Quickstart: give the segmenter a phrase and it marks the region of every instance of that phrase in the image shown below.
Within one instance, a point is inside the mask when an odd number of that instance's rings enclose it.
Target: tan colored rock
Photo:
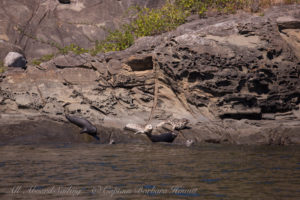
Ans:
[[[264,144],[274,144],[278,145],[299,144],[299,116],[298,112],[300,95],[299,62],[296,51],[290,44],[295,38],[291,36],[289,42],[281,36],[276,21],[278,17],[299,12],[298,5],[270,9],[264,16],[259,16],[243,13],[190,21],[171,32],[156,36],[138,39],[133,46],[124,51],[99,54],[94,57],[88,54],[76,55],[69,54],[55,58],[39,67],[31,66],[25,71],[8,71],[1,76],[0,92],[1,130],[5,130],[5,135],[1,135],[1,141],[14,141],[11,137],[12,133],[17,135],[24,134],[15,127],[27,128],[26,133],[38,136],[42,132],[48,131],[50,135],[61,135],[71,138],[69,142],[78,142],[76,138],[70,137],[69,133],[76,132],[63,116],[65,112],[89,119],[101,130],[100,140],[107,143],[112,139],[118,142],[150,142],[142,136],[122,133],[125,124],[157,124],[173,118],[190,120],[189,128],[179,131],[174,143],[183,144],[190,139],[198,143]],[[86,3],[73,9],[66,7],[70,5],[59,5],[59,9],[66,13],[81,12],[85,9]],[[158,135],[170,131],[162,127],[153,131]],[[64,18],[69,19],[72,15],[66,14]],[[270,120],[269,115],[274,116],[274,120]],[[19,116],[14,118],[12,114]]]

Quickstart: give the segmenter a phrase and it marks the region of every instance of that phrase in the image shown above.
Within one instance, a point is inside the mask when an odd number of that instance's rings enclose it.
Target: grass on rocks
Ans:
[[[3,62],[1,60],[0,63],[0,73],[3,73],[5,71],[5,67]]]
[[[95,42],[95,46],[91,49],[85,49],[74,44],[64,47],[60,47],[56,45],[60,54],[67,54],[69,51],[77,54],[88,53],[95,55],[100,52],[119,51],[123,50],[131,46],[134,42],[134,40],[140,37],[156,35],[165,32],[173,30],[186,21],[187,17],[193,14],[197,14],[201,17],[205,17],[207,13],[220,13],[225,14],[234,13],[238,10],[244,10],[252,12],[258,12],[265,8],[275,4],[285,4],[300,3],[300,0],[167,0],[164,6],[154,9],[137,7],[131,8],[133,20],[128,24],[122,26],[118,29],[108,31],[108,35],[105,40]],[[46,55],[41,58],[36,60],[33,64],[38,64],[52,58],[52,55]]]
[[[32,64],[36,65],[40,65],[42,62],[46,62],[50,60],[54,57],[54,54],[48,54],[46,55],[45,55],[38,59],[34,59],[32,62]]]

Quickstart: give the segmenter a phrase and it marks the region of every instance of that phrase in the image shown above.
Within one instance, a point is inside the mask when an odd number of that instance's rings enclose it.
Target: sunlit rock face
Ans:
[[[65,120],[65,113],[86,118],[103,132],[101,141],[109,143],[112,134],[120,139],[116,142],[128,142],[133,141],[150,142],[144,135],[124,134],[123,128],[128,124],[139,124],[143,126],[150,123],[154,127],[163,122],[176,118],[189,120],[189,129],[180,130],[174,142],[186,145],[186,141],[192,141],[196,144],[205,142],[214,143],[257,144],[299,144],[300,116],[299,108],[300,98],[300,78],[299,41],[296,33],[299,31],[297,19],[300,9],[299,4],[274,8],[265,12],[264,17],[243,13],[192,20],[173,31],[156,36],[140,38],[128,49],[118,52],[100,53],[95,56],[87,54],[76,55],[72,54],[57,56],[48,62],[42,63],[39,67],[29,66],[25,72],[8,71],[0,77],[0,127],[5,131],[2,137],[3,141],[13,140],[13,135],[23,134],[22,128],[10,129],[16,125],[20,127],[29,127],[27,131],[36,134],[45,130],[46,125],[59,127],[57,132],[75,132]],[[154,128],[153,134],[165,133],[163,129]],[[57,6],[56,10],[62,9],[71,12],[81,12]],[[49,137],[56,133],[56,129],[51,129],[53,133],[48,131]]]
[[[13,1],[9,0],[2,0],[0,3],[0,50],[1,48],[0,57],[2,61],[8,52],[16,49],[21,49],[29,60],[40,57],[44,55],[57,52],[56,46],[63,47],[72,43],[76,44],[84,48],[88,48],[94,45],[96,40],[102,40],[106,37],[106,32],[103,28],[107,30],[115,28],[129,21],[130,17],[126,12],[130,7],[135,5],[151,7],[157,7],[163,4],[165,0],[124,0],[120,1],[114,0],[74,0],[70,1],[62,0],[47,0],[43,1],[37,0],[28,0],[24,1],[18,0]]]

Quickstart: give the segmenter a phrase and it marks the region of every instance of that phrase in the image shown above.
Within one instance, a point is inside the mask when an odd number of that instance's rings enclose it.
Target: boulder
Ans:
[[[4,61],[4,66],[9,67],[14,67],[26,69],[27,60],[26,59],[23,55],[17,52],[9,52],[5,58]]]

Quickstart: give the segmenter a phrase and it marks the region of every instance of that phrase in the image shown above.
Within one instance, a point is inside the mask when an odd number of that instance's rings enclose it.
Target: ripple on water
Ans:
[[[148,192],[122,195],[114,194],[113,199],[143,199],[148,196],[158,199],[184,199],[190,197],[208,199],[281,199],[288,196],[292,199],[299,199],[300,195],[300,147],[273,147],[269,149],[265,147],[239,147],[220,145],[203,146],[192,148],[184,148],[179,146],[165,145],[104,145],[93,144],[89,145],[63,145],[55,147],[39,146],[0,146],[0,175],[1,179],[0,188],[7,188],[18,184],[29,187],[33,184],[43,187],[71,185],[81,191],[80,198],[101,199],[111,198],[102,192],[104,191],[91,192],[91,187],[99,187],[112,186],[115,190],[134,189],[142,188]],[[44,199],[43,196],[32,196],[24,194],[15,198],[36,199]],[[64,195],[50,194],[51,199],[64,199]],[[10,197],[8,193],[2,191],[1,199],[6,199]],[[170,191],[174,186],[178,187],[178,192]],[[198,189],[195,191],[188,190],[194,188]]]
[[[215,183],[221,181],[221,179],[219,178],[215,178],[217,179],[203,179],[200,181],[207,183]]]

